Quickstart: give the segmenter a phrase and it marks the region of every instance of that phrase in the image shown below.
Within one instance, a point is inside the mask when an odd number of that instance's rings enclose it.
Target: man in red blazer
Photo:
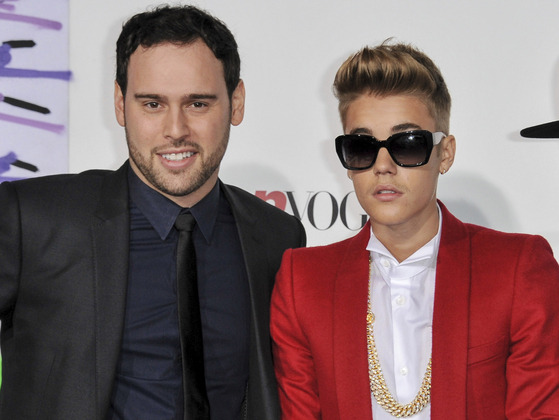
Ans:
[[[437,66],[424,54],[409,45],[385,43],[374,48],[365,48],[346,60],[337,73],[334,84],[345,135],[336,138],[337,153],[353,184],[360,203],[370,220],[357,236],[329,246],[286,251],[272,297],[271,322],[275,367],[284,419],[389,419],[400,416],[415,420],[436,419],[446,420],[559,419],[559,267],[546,240],[538,236],[503,233],[458,221],[436,197],[437,177],[449,171],[455,157],[455,138],[449,134],[450,96]]]

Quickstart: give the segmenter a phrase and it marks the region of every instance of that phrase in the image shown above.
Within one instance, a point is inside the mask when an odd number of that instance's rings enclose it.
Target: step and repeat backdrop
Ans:
[[[28,0],[1,0],[0,5],[0,182],[58,172],[67,172],[69,167],[68,146],[68,90],[71,73],[68,69],[68,2],[57,0],[32,1]]]
[[[378,44],[388,38],[416,45],[432,57],[442,70],[453,98],[451,133],[457,137],[456,164],[439,181],[439,196],[460,219],[502,230],[543,234],[559,254],[559,140],[524,139],[518,134],[522,128],[559,119],[559,3],[555,0],[526,0],[450,2],[442,0],[293,0],[273,1],[251,0],[200,0],[192,2],[221,18],[235,34],[239,45],[247,99],[244,123],[232,129],[229,148],[220,172],[224,182],[239,186],[300,218],[306,227],[310,245],[327,244],[353,235],[367,219],[358,205],[351,184],[336,157],[333,139],[342,132],[331,86],[335,72],[346,57],[363,46]],[[0,0],[0,99],[0,178],[9,179],[96,168],[117,169],[127,157],[124,131],[115,121],[113,105],[115,42],[125,19],[159,3],[151,0]],[[21,107],[8,97],[32,104]]]

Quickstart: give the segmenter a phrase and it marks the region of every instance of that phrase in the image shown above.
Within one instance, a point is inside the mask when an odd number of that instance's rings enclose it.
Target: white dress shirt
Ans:
[[[414,399],[420,388],[431,355],[432,343],[432,325],[437,256],[439,247],[442,216],[439,209],[439,227],[437,235],[400,264],[372,233],[367,248],[372,258],[371,271],[370,294],[372,310],[375,315],[374,336],[381,368],[389,390],[393,396],[400,404],[405,405]],[[378,405],[371,393],[373,420],[391,420],[395,418]],[[412,420],[430,420],[430,403],[420,412],[406,419]]]

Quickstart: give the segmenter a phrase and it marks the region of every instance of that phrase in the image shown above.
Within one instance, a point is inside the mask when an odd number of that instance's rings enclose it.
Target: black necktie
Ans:
[[[197,281],[196,259],[192,233],[195,223],[194,217],[189,212],[178,215],[174,226],[179,230],[179,237],[177,249],[177,280],[179,327],[181,338],[181,346],[183,367],[184,415],[184,420],[200,420],[209,419],[209,405],[205,385],[203,355],[203,343]]]

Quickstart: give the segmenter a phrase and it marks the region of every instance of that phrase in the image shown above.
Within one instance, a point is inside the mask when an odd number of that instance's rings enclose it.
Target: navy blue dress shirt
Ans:
[[[176,248],[179,234],[174,227],[175,220],[182,209],[173,202],[146,185],[130,169],[129,174],[130,206],[130,256],[123,341],[112,394],[112,401],[108,419],[183,419],[182,379],[182,361],[178,323],[176,280]],[[241,418],[241,410],[248,380],[250,331],[250,303],[248,281],[236,225],[230,206],[221,190],[219,181],[210,193],[190,209],[197,222],[193,235],[196,253],[201,314],[204,345],[204,357],[206,384],[212,420],[232,420]]]

